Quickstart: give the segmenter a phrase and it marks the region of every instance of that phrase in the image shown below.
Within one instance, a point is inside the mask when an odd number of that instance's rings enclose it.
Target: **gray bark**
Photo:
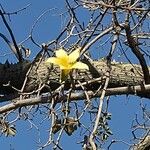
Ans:
[[[25,61],[23,63],[13,64],[4,63],[6,64],[0,64],[0,88],[1,94],[5,94],[12,93],[12,92],[16,93],[18,91],[12,90],[12,86],[20,90],[24,82],[25,78],[27,79],[25,85],[24,90],[21,92],[29,92],[37,90],[41,86],[45,84],[46,84],[51,87],[52,91],[53,90],[60,86],[59,80],[59,76],[60,72],[59,68],[56,66],[51,65],[47,66],[43,60],[38,59],[38,60],[33,62],[33,63]],[[81,83],[85,82],[87,83],[86,85],[87,91],[97,90],[98,89],[100,85],[102,85],[105,80],[107,71],[110,71],[110,75],[109,88],[128,87],[132,86],[132,88],[135,86],[139,85],[141,88],[141,92],[137,93],[135,93],[139,96],[143,97],[150,98],[149,94],[150,90],[149,88],[144,89],[144,82],[142,70],[140,66],[140,65],[126,63],[112,62],[111,63],[111,68],[108,67],[106,59],[102,59],[98,61],[94,61],[90,64],[89,61],[85,61],[89,66],[90,70],[89,71],[85,70],[82,70],[74,71],[72,75],[76,82],[78,79]],[[69,88],[70,84],[70,80],[69,79],[67,80],[65,88]],[[128,94],[135,94],[134,92],[129,92],[131,93],[125,93]]]

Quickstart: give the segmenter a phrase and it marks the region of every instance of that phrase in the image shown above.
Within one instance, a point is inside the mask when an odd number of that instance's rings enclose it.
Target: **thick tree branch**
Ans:
[[[133,150],[149,150],[150,148],[150,135],[147,135],[146,137],[140,140],[138,144],[136,144],[133,148]]]
[[[58,99],[56,99],[56,95],[52,96],[48,93],[42,96],[43,95],[33,98],[31,98],[19,100],[18,98],[13,100],[13,102],[0,107],[0,114],[16,109],[20,107],[34,105],[42,104],[47,103],[51,103],[52,99],[55,98],[55,102],[58,103],[63,102],[61,101],[66,101],[68,96],[70,101],[78,101],[86,99],[86,97],[85,92],[78,92],[80,91],[72,93],[70,94],[72,95],[67,95],[67,94],[63,96]],[[105,96],[118,95],[125,95],[123,94],[130,95],[130,94],[132,95],[150,98],[150,94],[149,96],[150,90],[150,85],[145,85],[144,87],[140,86],[121,87],[115,88],[110,88],[106,89],[106,91]],[[101,96],[102,92],[102,91],[97,92],[97,94],[95,94],[95,91],[88,91],[87,93],[89,97],[90,98],[97,97]]]
[[[28,70],[31,65],[31,63],[27,62],[15,64],[0,64],[0,93],[5,95],[6,96],[11,93],[14,92],[14,93],[18,93],[18,91],[15,91],[12,87],[12,86],[20,90],[25,79],[26,76],[27,79],[27,81],[23,92],[30,92],[38,90],[40,88],[39,85],[41,85],[41,86],[45,84],[49,86],[50,86],[51,90],[54,90],[60,86],[59,79],[59,73],[60,71],[58,67],[54,66],[47,66],[45,65],[45,61],[40,62],[40,64],[38,61],[33,63],[27,78],[26,74]],[[109,83],[108,88],[116,88],[116,87],[120,88],[124,86],[136,86],[138,85],[144,88],[144,82],[142,70],[140,66],[141,65],[133,65],[126,63],[117,63],[112,62],[111,65],[112,68],[110,74],[110,79]],[[92,70],[86,71],[82,71],[82,70],[74,73],[73,76],[76,80],[80,80],[81,83],[86,87],[87,91],[96,90],[98,89],[101,84],[103,84],[106,78],[106,73],[108,69],[107,63],[105,59],[101,59],[101,60],[93,62],[92,61],[92,65],[96,68],[99,73],[99,77],[95,78],[93,78],[95,73],[97,76],[97,73]],[[142,89],[143,95],[141,92],[139,96],[149,98],[149,90],[145,90],[144,92]],[[71,88],[70,87],[69,79],[66,85],[65,89]],[[80,86],[76,86],[76,89],[81,89]],[[118,92],[116,90],[116,94],[114,93],[115,96]],[[128,93],[131,94],[136,94],[135,93],[131,92],[133,93]],[[125,93],[123,94],[129,94],[127,93],[123,92]]]
[[[145,59],[143,55],[140,51],[140,50],[138,46],[138,44],[135,40],[131,34],[131,30],[129,25],[124,25],[125,31],[126,31],[126,35],[129,46],[134,54],[138,59],[142,68],[143,73],[145,82],[146,84],[150,84],[150,75],[148,67]]]

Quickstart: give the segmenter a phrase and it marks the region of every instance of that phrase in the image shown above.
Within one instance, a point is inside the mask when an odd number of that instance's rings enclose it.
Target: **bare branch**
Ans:
[[[22,56],[21,51],[20,51],[15,39],[14,35],[9,25],[8,24],[2,11],[0,9],[0,14],[5,25],[9,32],[13,42],[15,49],[15,51],[13,51],[20,63],[21,62],[23,61],[23,57]]]
[[[46,95],[44,96],[41,95],[41,96],[33,98],[19,100],[17,99],[12,100],[15,101],[9,104],[4,105],[6,106],[1,106],[0,109],[0,114],[13,110],[18,109],[20,107],[33,105],[37,105],[46,103],[50,103],[51,102],[53,97],[52,96],[48,94],[46,97]],[[133,86],[125,87],[111,88],[107,88],[105,94],[105,96],[118,95],[125,95],[123,94],[139,96],[143,97],[150,98],[149,91],[150,93],[150,85],[145,85],[144,87],[140,86]],[[70,100],[71,101],[79,101],[87,98],[85,92],[79,92],[77,93],[71,93]],[[97,97],[101,96],[102,92],[102,91],[97,92],[96,96],[94,91],[87,91],[87,93],[90,98]],[[57,103],[61,103],[59,102],[65,101],[66,97],[68,97],[68,95],[65,95],[56,100],[55,98],[55,102]]]
[[[129,25],[125,25],[124,27],[125,29],[128,42],[129,45],[132,51],[138,59],[141,65],[144,77],[145,83],[148,84],[150,83],[150,75],[148,67],[145,59],[143,55],[140,51],[139,46],[138,48],[138,44],[132,36],[131,34],[131,30]]]

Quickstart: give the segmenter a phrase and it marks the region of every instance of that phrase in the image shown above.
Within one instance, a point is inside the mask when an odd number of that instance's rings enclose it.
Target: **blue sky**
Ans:
[[[10,18],[11,21],[9,23],[13,31],[15,36],[18,43],[22,42],[24,39],[28,37],[32,26],[39,15],[45,11],[49,9],[55,8],[45,15],[39,22],[34,31],[34,36],[36,41],[41,44],[55,39],[61,30],[61,28],[64,24],[64,23],[57,14],[64,11],[64,7],[63,0],[57,0],[51,1],[47,0],[41,1],[43,0],[26,0],[22,1],[14,0],[1,0],[1,4],[6,12],[12,12],[24,7],[29,4],[31,5],[25,10],[21,12],[16,15],[12,15]],[[141,110],[139,105],[140,103],[140,99],[134,96],[128,96],[130,97],[122,96],[115,96],[110,99],[109,111],[112,115],[112,119],[109,123],[113,134],[112,139],[125,140],[123,141],[132,142],[128,139],[132,139],[131,130],[131,125],[132,121],[135,117],[136,114],[140,114]],[[7,150],[37,150],[37,143],[39,135],[37,130],[34,127],[31,131],[29,124],[25,121],[18,121],[16,125],[17,129],[17,135],[14,137],[6,137],[2,136],[0,139],[0,149]],[[81,137],[78,136],[79,130],[74,135],[70,137],[65,135],[63,138],[61,143],[65,150],[71,150],[69,149],[76,150],[81,149],[80,145],[75,143],[80,141]],[[0,62],[3,63],[8,59],[11,62],[16,62],[16,59],[10,54],[3,56],[6,53],[10,53],[9,49],[3,41],[4,40],[0,39]],[[35,116],[35,121],[39,126],[41,133],[40,137],[42,143],[46,142],[47,135],[50,124],[49,120],[47,123],[41,124],[40,123],[41,116]],[[29,41],[27,41],[24,45],[31,49],[32,53],[29,59],[33,59],[40,49]],[[126,150],[127,148],[125,144],[117,143],[111,147],[111,150]],[[9,35],[3,24],[1,23],[0,31],[9,37]],[[85,18],[84,11],[80,15],[80,19]],[[94,53],[95,57],[101,57],[101,53]],[[133,60],[136,61],[133,56]],[[147,103],[147,101],[144,102]]]

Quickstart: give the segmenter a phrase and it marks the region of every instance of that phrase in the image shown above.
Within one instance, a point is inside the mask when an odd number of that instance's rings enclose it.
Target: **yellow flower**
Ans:
[[[63,49],[62,48],[56,51],[56,57],[51,57],[46,60],[46,63],[52,63],[59,66],[61,71],[61,75],[60,80],[61,82],[66,80],[68,76],[68,75],[72,70],[73,69],[85,69],[89,70],[89,68],[87,64],[80,62],[78,61],[77,63],[77,59],[79,58],[80,54],[80,48],[78,48],[72,52],[73,53],[67,54],[67,52]]]

